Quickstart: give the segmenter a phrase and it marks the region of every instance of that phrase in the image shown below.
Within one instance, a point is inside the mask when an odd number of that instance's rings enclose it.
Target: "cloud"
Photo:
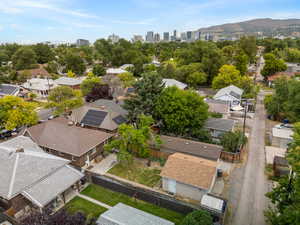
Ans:
[[[4,27],[0,25],[0,31],[4,30]]]

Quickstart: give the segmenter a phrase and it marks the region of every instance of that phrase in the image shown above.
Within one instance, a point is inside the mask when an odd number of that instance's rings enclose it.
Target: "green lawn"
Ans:
[[[80,212],[84,214],[88,219],[97,218],[98,218],[100,214],[104,213],[107,209],[88,201],[77,196],[76,197],[66,204],[65,208],[66,208],[68,212],[73,214],[74,213]]]
[[[111,169],[110,169],[109,173],[123,178],[138,183],[151,187],[153,187],[159,185],[161,180],[160,174],[161,170],[157,169],[145,168],[143,164],[136,161],[134,161],[134,163],[130,166],[129,167],[125,166],[120,163],[116,165]]]
[[[184,217],[184,215],[168,209],[164,208],[142,201],[133,199],[126,195],[109,190],[97,185],[92,184],[87,187],[87,188],[83,190],[81,194],[85,195],[107,204],[111,206],[113,206],[120,202],[144,211],[149,213],[163,218],[173,222],[178,225],[182,220]]]

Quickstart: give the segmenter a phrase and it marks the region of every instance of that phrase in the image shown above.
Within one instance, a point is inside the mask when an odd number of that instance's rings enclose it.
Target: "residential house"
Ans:
[[[29,78],[48,78],[46,77],[50,78],[51,76],[48,72],[44,67],[43,65],[39,65],[39,67],[37,68],[25,70],[22,70],[18,71],[18,75],[19,74],[27,73],[29,76]]]
[[[218,161],[220,157],[222,149],[223,149],[222,146],[195,141],[177,137],[174,137],[162,135],[160,137],[162,143],[159,147],[159,151],[166,153],[170,155],[174,153],[183,153],[185,154],[203,158],[215,161]],[[156,147],[152,145],[153,150],[154,149],[158,149]]]
[[[286,63],[287,67],[287,70],[284,72],[299,73],[300,73],[300,63],[292,63],[288,62]]]
[[[54,82],[59,86],[67,86],[72,88],[73,89],[80,89],[80,85],[86,77],[73,78],[69,77],[61,77],[57,79]]]
[[[230,102],[221,100],[209,99],[208,98],[204,101],[208,104],[209,108],[208,111],[212,113],[216,113],[221,114],[223,118],[227,119],[230,113]]]
[[[230,119],[216,118],[208,118],[205,123],[204,126],[204,128],[210,132],[212,137],[215,141],[219,141],[222,136],[227,132],[233,131],[235,125],[235,121]]]
[[[103,99],[99,99],[89,104],[93,107],[96,107],[104,109],[110,111],[115,112],[121,115],[126,116],[128,112],[121,106],[121,104],[116,101],[112,100]]]
[[[273,168],[274,176],[279,177],[279,176],[288,175],[290,174],[290,167],[286,158],[281,156],[276,156],[274,157]]]
[[[48,97],[49,93],[53,88],[57,87],[57,84],[51,79],[35,78],[31,78],[21,85],[21,87],[37,95],[37,97],[41,98],[45,98]]]
[[[41,148],[28,137],[19,136],[8,141],[0,143],[0,175],[1,179],[0,186],[0,204],[4,209],[8,215],[12,216],[20,220],[29,215],[33,211],[37,210],[41,211],[45,208],[56,208],[64,204],[74,196],[74,191],[80,187],[80,181],[84,176],[83,174],[70,166],[68,160],[45,153]]]
[[[272,146],[278,147],[281,148],[288,148],[288,144],[292,142],[293,138],[294,137],[292,137],[294,133],[292,129],[290,128],[283,128],[276,126],[272,128],[272,135],[271,140]]]
[[[294,72],[278,72],[274,74],[270,76],[269,75],[267,79],[268,81],[268,85],[269,87],[273,86],[274,83],[276,79],[284,77],[288,79],[292,78],[296,75],[295,74]]]
[[[183,90],[187,88],[187,84],[181,82],[174,79],[163,79],[163,83],[165,84],[165,87],[169,87],[176,86],[178,88]]]
[[[74,165],[78,167],[89,166],[91,161],[95,159],[103,153],[103,148],[104,144],[108,142],[113,135],[102,131],[84,128],[76,126],[71,122],[65,118],[61,117],[60,117],[44,122],[26,129],[25,135],[30,137],[34,141],[47,152],[64,158],[70,160],[72,165]]]
[[[214,96],[213,99],[218,100],[229,101],[231,106],[240,105],[242,99],[243,91],[243,90],[233,85],[229,85],[231,86],[228,86],[219,90]]]
[[[124,123],[126,122],[126,118],[121,114],[117,112],[112,111],[103,106],[104,107],[94,107],[87,105],[82,106],[82,107],[72,110],[72,112],[70,116],[70,118],[76,125],[80,125],[82,127],[93,128],[102,130],[110,132],[116,132],[120,124]]]
[[[134,68],[134,65],[132,64],[125,64],[121,66],[120,65],[119,69],[126,70],[132,68]]]
[[[128,71],[125,70],[120,68],[110,68],[106,70],[106,75],[117,75],[128,72]]]
[[[20,87],[16,86],[17,85],[5,84],[0,84],[0,98],[8,95],[12,96],[16,96],[18,95],[20,91]]]
[[[99,216],[99,217],[96,223],[98,225],[174,225],[174,223],[153,215],[132,207],[124,204],[122,203],[118,203],[118,204],[114,206]]]
[[[274,159],[277,156],[284,157],[286,153],[287,149],[283,148],[280,148],[272,146],[265,146],[266,159],[266,163],[270,165],[273,165]]]
[[[180,153],[175,153],[168,158],[168,159],[160,174],[162,178],[162,185],[164,190],[175,195],[198,201],[200,201],[205,194],[210,193],[214,185],[217,175],[217,162],[198,157],[188,155]]]

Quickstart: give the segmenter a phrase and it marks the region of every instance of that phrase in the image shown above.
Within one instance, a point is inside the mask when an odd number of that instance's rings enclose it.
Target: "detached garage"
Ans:
[[[214,185],[217,173],[217,162],[209,160],[180,153],[175,153],[169,157],[161,173],[163,186],[164,190],[175,195],[188,198],[194,200],[201,201],[202,196],[210,192]]]

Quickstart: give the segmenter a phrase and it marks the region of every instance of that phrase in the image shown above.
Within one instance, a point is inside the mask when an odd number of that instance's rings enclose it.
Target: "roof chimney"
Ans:
[[[23,153],[24,151],[24,149],[22,148],[18,148],[18,150],[17,148],[15,152],[18,153]]]

